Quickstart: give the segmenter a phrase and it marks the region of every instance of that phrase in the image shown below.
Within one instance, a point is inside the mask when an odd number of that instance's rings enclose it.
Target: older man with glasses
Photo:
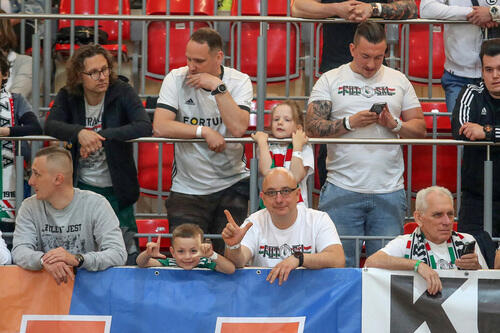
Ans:
[[[271,284],[278,278],[280,285],[287,280],[291,271],[298,267],[314,269],[340,267],[344,267],[345,259],[342,246],[334,224],[326,213],[311,209],[297,204],[300,192],[293,174],[287,169],[280,167],[271,170],[264,179],[260,196],[264,202],[266,208],[255,213],[248,217],[240,227],[233,219],[229,211],[225,211],[228,222],[222,233],[226,246],[225,256],[232,261],[239,268],[249,263],[253,266],[266,267],[273,267],[267,278]]]
[[[110,203],[119,219],[126,245],[130,258],[128,262],[135,263],[135,259],[132,255],[138,252],[133,236],[137,230],[133,207],[139,196],[139,185],[133,155],[132,143],[126,142],[128,140],[152,135],[152,125],[139,97],[131,86],[113,72],[113,58],[101,45],[88,45],[77,49],[69,62],[66,86],[59,91],[45,125],[46,134],[67,142],[73,158],[74,182],[78,188],[95,192],[105,196]]]

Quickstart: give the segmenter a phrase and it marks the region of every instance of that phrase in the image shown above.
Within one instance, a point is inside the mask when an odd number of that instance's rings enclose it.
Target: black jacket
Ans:
[[[459,136],[459,130],[462,125],[467,122],[476,123],[482,125],[490,125],[494,126],[494,141],[500,142],[500,103],[493,100],[483,82],[478,86],[469,84],[462,89],[457,99],[452,115],[452,124],[453,138],[457,140],[468,140],[463,134]],[[484,193],[484,162],[486,158],[486,146],[464,146],[464,152],[462,166],[462,190],[482,197]],[[493,163],[493,200],[500,200],[500,175],[498,171],[500,167],[500,147],[490,147],[490,158]]]
[[[133,145],[123,141],[141,137],[147,137],[152,135],[152,125],[139,97],[130,85],[118,79],[111,84],[106,92],[102,120],[102,130],[98,133],[106,139],[103,143],[114,191],[119,201],[120,209],[136,202],[139,196],[139,186],[136,169],[133,157]],[[71,143],[71,149],[73,160],[75,185],[78,178],[77,172],[80,153],[80,146],[78,140],[78,133],[85,128],[85,111],[84,96],[71,94],[66,88],[62,88],[59,92],[45,124],[45,130],[46,134]]]

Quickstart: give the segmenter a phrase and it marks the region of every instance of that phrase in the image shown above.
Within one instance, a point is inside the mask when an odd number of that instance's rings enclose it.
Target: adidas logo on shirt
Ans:
[[[481,115],[484,116],[487,114],[487,111],[484,107],[481,111]]]
[[[195,105],[194,100],[193,102],[192,98],[188,99],[185,103],[187,105]]]

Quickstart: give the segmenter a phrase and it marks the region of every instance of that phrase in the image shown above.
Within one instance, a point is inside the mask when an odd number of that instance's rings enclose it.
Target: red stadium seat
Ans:
[[[290,24],[290,33],[287,35],[286,23],[269,23],[267,33],[267,77],[269,82],[274,81],[284,81],[286,78],[286,58],[287,36],[289,36],[290,55],[289,70],[289,78],[292,79],[299,77],[298,57],[300,36],[300,27],[296,24]],[[245,42],[241,44],[240,70],[250,76],[255,80],[257,75],[257,40],[260,35],[260,23],[241,23],[241,40]],[[287,16],[287,0],[276,0],[269,2],[268,15],[277,16]],[[260,6],[260,0],[246,0],[242,2],[241,15],[261,15]],[[230,52],[232,59],[232,67],[237,67],[238,52],[237,47],[238,39],[237,24],[231,24],[231,43]],[[231,15],[238,15],[238,1],[233,1]]]
[[[264,103],[264,111],[270,113],[265,113],[264,116],[264,128],[266,129],[270,129],[271,125],[271,116],[270,112],[274,106],[281,103],[281,101],[273,100],[266,100]],[[250,119],[248,130],[250,131],[254,131],[256,130],[257,122],[257,104],[255,100],[252,100],[251,104],[251,108]]]
[[[70,55],[70,51],[71,47],[70,44],[66,44],[56,43],[54,49],[56,52],[64,57],[66,57]],[[104,48],[109,51],[112,55],[116,56],[118,54],[119,46],[118,44],[103,44],[105,45],[100,45]],[[123,44],[122,43],[121,51],[122,49],[122,53],[125,57],[127,55],[128,51],[127,45]],[[74,45],[74,50],[77,50],[80,46],[77,44]]]
[[[259,16],[261,13],[261,0],[241,0],[241,14],[246,15]],[[272,1],[268,1],[268,16],[280,16],[287,15],[287,0],[276,0]],[[238,0],[233,0],[232,5],[232,15],[237,15],[238,9]]]
[[[414,77],[418,78],[427,79],[429,74],[428,65],[429,67],[429,26],[424,24],[418,25],[409,25],[409,70],[408,74],[410,78]],[[444,29],[443,25],[433,25],[433,47],[432,51],[433,56],[432,79],[440,79],[443,74],[444,70],[445,55],[444,50],[443,29]]]
[[[138,233],[145,234],[164,234],[169,233],[169,223],[167,219],[137,219],[136,222],[138,230]],[[165,252],[169,251],[169,248],[171,244],[171,239],[165,237],[161,239],[160,246],[160,251]],[[145,250],[148,239],[147,237],[140,237],[139,240],[139,246],[141,251]],[[151,241],[157,241],[157,237],[153,237]]]
[[[457,183],[457,146],[436,146],[436,184],[448,188],[452,193],[456,193]],[[415,193],[422,189],[432,185],[432,146],[412,145],[412,186],[411,191]],[[449,116],[438,116],[436,132],[442,134],[446,133],[451,135],[451,125]],[[424,112],[431,112],[434,110],[441,112],[447,112],[445,102],[440,103],[421,103]],[[427,132],[432,134],[433,128],[433,116],[425,116]],[[407,171],[406,162],[407,164],[407,146],[404,146],[403,150],[405,157],[405,170]],[[407,182],[407,176],[405,171],[405,182]]]
[[[417,222],[409,222],[404,225],[404,234],[409,234],[413,233],[413,232],[417,227],[418,226]],[[453,225],[453,230],[456,231],[457,231],[457,222],[454,222]]]
[[[167,34],[165,22],[152,22],[148,24],[148,33],[147,48],[148,52],[147,69],[147,77],[155,79],[162,80],[165,74],[165,55]],[[190,26],[189,22],[171,22],[169,30],[169,69],[175,69],[186,65],[185,48],[191,34]],[[190,2],[185,0],[170,0],[170,15],[188,15],[191,13],[190,8]],[[214,15],[214,1],[195,0],[193,11],[194,15]],[[164,0],[148,0],[146,7],[146,15],[166,15],[166,4]],[[193,31],[210,26],[208,22],[193,22]]]
[[[146,195],[154,197],[158,196],[158,161],[159,143],[139,143],[138,156],[138,176],[141,192]],[[163,143],[162,183],[162,196],[166,197],[171,187],[171,178],[174,155],[174,145],[170,143]]]
[[[74,0],[74,14],[95,14],[95,0]],[[115,20],[113,21],[98,21],[99,28],[107,32],[109,41],[114,41],[118,40],[118,30],[119,22]],[[100,0],[98,14],[119,14],[119,0]],[[59,13],[62,14],[71,14],[71,0],[60,0]],[[122,38],[126,40],[130,39],[130,21],[122,21]],[[122,0],[122,15],[130,15],[130,1],[126,0]],[[90,20],[75,20],[75,26],[87,26],[94,27],[94,21]],[[59,22],[59,29],[70,26],[70,20],[61,19]]]
[[[182,0],[170,0],[170,14],[177,15],[188,15],[191,13],[190,6],[190,1]],[[165,0],[148,0],[146,6],[146,15],[165,15],[167,10]],[[194,3],[193,13],[196,15],[213,15],[214,11],[214,1],[200,0],[195,0]]]
[[[423,112],[447,112],[446,103],[444,102],[422,102],[421,104]],[[437,116],[437,126],[436,128],[438,133],[451,133],[451,125],[450,116]],[[425,116],[426,126],[428,133],[432,133],[433,129],[433,116]]]

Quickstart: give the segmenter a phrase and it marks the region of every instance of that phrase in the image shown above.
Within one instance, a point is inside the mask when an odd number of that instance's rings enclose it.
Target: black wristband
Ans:
[[[342,122],[343,124],[344,129],[348,131],[349,131],[349,130],[346,125],[346,117],[344,117]]]

